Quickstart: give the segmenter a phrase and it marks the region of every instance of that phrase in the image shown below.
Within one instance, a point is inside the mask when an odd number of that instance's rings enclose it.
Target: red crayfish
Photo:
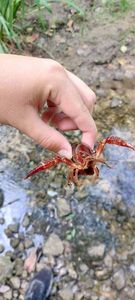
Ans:
[[[135,151],[135,147],[124,140],[118,137],[112,136],[110,136],[105,139],[99,142],[95,150],[91,149],[91,148],[84,144],[73,144],[72,147],[73,151],[73,155],[71,160],[65,157],[62,157],[57,155],[51,159],[46,160],[30,171],[26,177],[27,178],[34,174],[47,169],[55,166],[60,163],[64,163],[68,166],[69,170],[68,179],[67,177],[68,184],[72,182],[73,182],[78,185],[78,179],[80,175],[95,175],[95,179],[99,177],[99,170],[96,165],[98,163],[104,164],[110,167],[105,160],[105,159],[100,156],[103,151],[106,144],[112,144],[120,146],[127,147]]]

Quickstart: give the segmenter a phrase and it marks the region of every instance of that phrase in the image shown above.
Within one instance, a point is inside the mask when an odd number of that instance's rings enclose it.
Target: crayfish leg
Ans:
[[[134,146],[130,144],[126,141],[118,137],[112,136],[110,136],[108,137],[102,141],[100,142],[99,143],[97,147],[96,154],[98,157],[102,152],[103,150],[105,145],[108,144],[112,144],[120,146],[127,147],[135,151],[135,146]]]
[[[135,146],[134,146],[130,144],[126,141],[118,137],[113,136],[109,136],[111,137],[106,138],[106,142],[104,143],[110,144],[114,144],[120,146],[127,147],[135,151]]]
[[[59,156],[53,158],[40,163],[39,165],[29,172],[25,178],[26,179],[35,174],[42,171],[50,168],[55,166],[56,165],[61,162],[61,160]]]

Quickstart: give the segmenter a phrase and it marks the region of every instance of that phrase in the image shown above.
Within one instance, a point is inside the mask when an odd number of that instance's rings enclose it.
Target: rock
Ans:
[[[0,187],[0,207],[2,207],[4,202],[4,193],[2,189]]]
[[[9,291],[10,289],[11,288],[7,285],[1,285],[0,288],[0,294],[3,294]]]
[[[82,292],[79,292],[75,294],[75,300],[81,300],[85,298],[82,296],[84,296]]]
[[[105,254],[105,250],[106,248],[105,244],[102,243],[96,246],[93,246],[89,248],[88,249],[88,254],[91,260],[95,261],[103,259],[103,258]]]
[[[19,277],[15,276],[16,277],[11,277],[10,282],[11,285],[13,289],[19,289],[21,284],[20,279]]]
[[[57,191],[51,190],[53,189],[49,189],[48,188],[47,193],[50,198],[52,198],[56,196],[57,196]]]
[[[135,66],[131,65],[125,65],[127,66],[123,66],[125,67],[123,68],[125,72],[123,80],[124,80],[124,86],[127,88],[134,89],[135,75]]]
[[[121,270],[116,271],[113,276],[113,282],[117,290],[119,291],[125,287],[126,281],[125,273],[123,269],[119,269]]]
[[[11,248],[15,248],[14,249],[18,247],[19,243],[19,238],[14,237],[10,239],[10,245],[13,247]]]
[[[59,270],[58,275],[60,277],[65,277],[63,276],[67,275],[68,272],[66,267],[63,267]]]
[[[20,224],[18,223],[14,224],[7,225],[9,226],[7,227],[9,230],[10,231],[13,233],[18,233],[19,232],[19,228]]]
[[[72,263],[70,263],[67,267],[68,272],[69,276],[73,279],[77,279],[77,275],[76,271],[75,271]]]
[[[9,300],[13,300],[12,291],[13,290],[11,290],[7,291],[4,295],[4,299]]]
[[[5,283],[6,278],[10,278],[11,277],[14,266],[14,265],[13,261],[12,263],[9,257],[5,256],[0,256],[0,281],[1,285],[3,283]]]
[[[68,287],[67,287],[63,289],[59,292],[59,294],[62,300],[73,300],[74,296],[72,290]]]
[[[82,265],[81,263],[79,267],[82,273],[82,274],[86,274],[89,269],[89,268],[86,264],[82,263]]]
[[[111,274],[111,270],[110,270],[106,267],[100,270],[96,270],[95,272],[95,275],[98,280],[105,280],[109,278]]]
[[[117,98],[113,98],[111,101],[110,106],[111,108],[115,108],[120,107],[122,106],[123,102],[121,99]]]
[[[70,207],[67,201],[63,198],[58,198],[57,201],[58,213],[60,217],[63,217],[69,214],[71,210],[70,211]]]
[[[29,227],[30,223],[30,218],[27,213],[26,215],[25,213],[25,215],[22,222],[22,226],[27,229]]]
[[[28,249],[34,246],[34,244],[32,240],[28,238],[26,238],[24,243],[25,249]]]
[[[0,255],[4,250],[5,249],[4,245],[0,244]]]
[[[3,225],[5,222],[5,220],[2,216],[0,219],[0,225]]]
[[[112,270],[113,266],[113,261],[112,257],[108,254],[107,254],[104,259],[104,262],[106,266],[109,270]]]
[[[48,255],[57,256],[61,255],[63,253],[64,249],[63,243],[59,237],[59,236],[53,233],[52,233],[46,242],[43,249],[43,253]]]

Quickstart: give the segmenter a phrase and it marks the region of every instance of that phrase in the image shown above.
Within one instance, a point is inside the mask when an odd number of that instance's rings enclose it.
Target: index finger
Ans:
[[[82,142],[93,148],[95,142],[96,136],[96,132],[97,132],[95,123],[91,115],[90,114],[88,109],[86,105],[83,100],[83,98],[74,84],[68,77],[66,74],[65,78],[63,75],[63,79],[56,83],[57,87],[56,86],[57,93],[52,93],[53,98],[49,100],[53,101],[68,117],[70,117],[77,126],[77,128],[81,130],[82,132]]]

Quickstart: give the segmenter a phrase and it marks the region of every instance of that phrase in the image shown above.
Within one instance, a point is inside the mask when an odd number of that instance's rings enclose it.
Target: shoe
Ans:
[[[43,269],[37,273],[31,281],[27,290],[25,294],[24,300],[45,300],[49,296],[52,286],[53,281],[53,277],[51,269],[47,268],[45,268]]]

